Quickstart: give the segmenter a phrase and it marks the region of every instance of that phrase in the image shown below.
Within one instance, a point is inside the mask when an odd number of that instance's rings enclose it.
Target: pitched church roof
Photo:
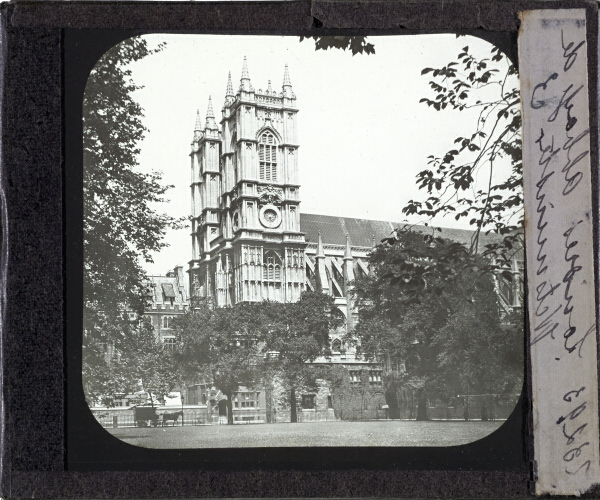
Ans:
[[[405,223],[392,222],[313,214],[300,213],[300,229],[305,235],[306,242],[317,244],[319,232],[321,232],[323,244],[346,246],[346,235],[349,235],[351,246],[366,247],[370,248],[373,244],[373,239],[376,245],[383,239],[392,236],[394,229],[403,227]],[[470,246],[474,231],[461,229],[447,228],[442,228],[441,232],[436,230],[436,236],[458,242]],[[491,234],[481,236],[481,244],[485,245],[499,237]],[[424,233],[432,231],[432,227],[422,226],[413,226],[413,230]]]

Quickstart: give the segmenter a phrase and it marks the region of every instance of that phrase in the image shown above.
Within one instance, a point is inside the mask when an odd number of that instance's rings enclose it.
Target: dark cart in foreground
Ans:
[[[134,408],[134,421],[136,427],[147,427],[151,426],[156,427],[158,424],[158,416],[156,412],[156,408],[153,406],[139,406]]]

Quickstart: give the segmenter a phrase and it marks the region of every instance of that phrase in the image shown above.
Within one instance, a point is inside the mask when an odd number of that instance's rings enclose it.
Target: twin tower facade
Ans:
[[[298,165],[297,105],[286,64],[281,92],[272,91],[270,80],[267,90],[255,90],[250,79],[245,57],[238,91],[234,92],[230,73],[228,78],[226,95],[220,119],[217,123],[210,97],[204,125],[198,111],[191,151],[192,259],[189,264],[190,292],[193,297],[209,297],[219,307],[247,301],[269,300],[286,302],[298,300],[306,285],[305,257],[306,241],[300,226],[300,190]]]

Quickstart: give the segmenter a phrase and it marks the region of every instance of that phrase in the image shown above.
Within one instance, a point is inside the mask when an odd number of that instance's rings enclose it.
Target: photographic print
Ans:
[[[522,391],[524,375],[524,288],[523,209],[519,80],[514,64],[493,44],[471,36],[439,35],[325,37],[150,34],[127,39],[103,54],[89,76],[83,100],[84,263],[82,379],[86,402],[99,425],[123,442],[146,448],[335,447],[454,446],[473,442],[495,432],[514,410]]]

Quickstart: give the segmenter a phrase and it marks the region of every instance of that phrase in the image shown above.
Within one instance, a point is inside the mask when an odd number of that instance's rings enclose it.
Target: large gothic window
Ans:
[[[277,145],[275,137],[271,132],[267,131],[261,135],[259,143],[259,158],[260,180],[271,181],[277,181]]]
[[[263,260],[263,281],[281,281],[281,268],[278,256],[273,251],[265,252]]]

